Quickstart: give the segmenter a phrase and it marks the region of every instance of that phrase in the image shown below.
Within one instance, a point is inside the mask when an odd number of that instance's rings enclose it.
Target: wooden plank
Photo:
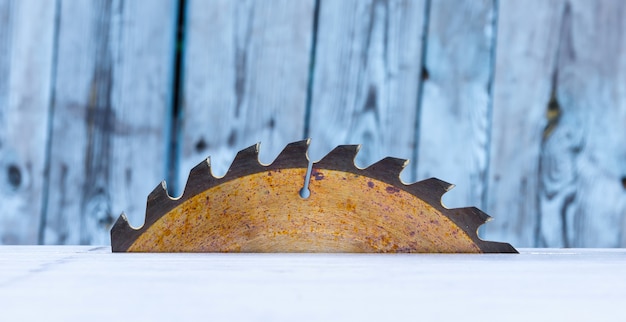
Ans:
[[[420,115],[417,172],[418,179],[434,177],[456,184],[456,188],[444,195],[444,203],[449,207],[475,206],[482,207],[484,197],[489,145],[490,116],[491,110],[490,98],[495,30],[494,26],[495,10],[493,0],[470,1],[434,1],[431,6],[426,48],[425,67],[429,79],[424,81]]]
[[[15,1],[1,0],[0,5],[0,76],[0,144],[0,207],[3,211],[0,215],[0,244],[32,244],[38,241],[41,211],[44,193],[44,185],[46,157],[46,139],[48,132],[48,112],[50,96],[55,23],[55,3],[51,1]]]
[[[176,24],[177,0],[126,2],[118,1],[62,1],[60,5],[60,17],[57,72],[52,133],[49,193],[45,232],[45,243],[60,244],[95,243],[109,243],[108,230],[121,211],[128,211],[132,222],[137,225],[143,223],[146,196],[166,175],[165,167],[167,158],[168,131],[173,73],[174,35]]]
[[[538,196],[540,187],[539,174],[539,158],[541,151],[543,133],[547,124],[546,113],[552,90],[564,1],[539,1],[530,2],[526,1],[500,1],[498,13],[497,47],[493,94],[493,104],[487,201],[485,209],[495,220],[484,226],[482,237],[488,240],[507,241],[519,247],[530,247],[536,245],[537,229],[539,214]]]
[[[312,142],[309,154],[312,160],[319,160],[338,144],[363,144],[361,151],[357,156],[357,165],[366,166],[388,156],[411,159],[415,155],[418,89],[420,85],[422,46],[425,12],[425,1],[322,1],[320,3],[311,106],[309,125]],[[402,173],[402,179],[414,180],[415,171],[409,170]]]
[[[218,321],[444,321],[623,321],[626,316],[622,306],[626,299],[626,249],[522,249],[520,255],[406,254],[389,255],[374,254],[111,254],[110,248],[56,246],[38,247],[0,247],[0,300],[4,320],[53,321],[195,321],[199,320]]]
[[[626,80],[625,35],[626,5],[623,1],[570,1],[564,10],[556,80],[556,102],[554,129],[549,132],[543,147],[540,172],[542,188],[540,199],[541,220],[540,225],[541,245],[579,247],[609,247],[626,246],[624,231],[626,227],[626,152],[626,92],[623,87]]]
[[[261,141],[261,160],[266,163],[271,162],[287,143],[303,139],[309,64],[313,30],[314,0],[301,1],[277,0],[260,2],[256,1],[224,1],[188,1],[185,38],[183,94],[179,149],[179,179],[177,191],[182,192],[190,169],[210,155],[215,175],[224,175],[237,151]]]

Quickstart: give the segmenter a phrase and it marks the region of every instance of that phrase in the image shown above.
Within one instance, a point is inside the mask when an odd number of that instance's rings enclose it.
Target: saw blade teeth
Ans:
[[[210,163],[210,158],[208,158],[201,162],[193,168],[191,169],[181,198],[186,199],[195,195],[203,191],[216,185],[218,182],[217,178],[212,174]]]
[[[331,151],[320,160],[313,164],[313,168],[335,170],[353,172],[360,170],[356,166],[354,162],[357,154],[360,149],[360,145],[339,145]]]
[[[436,192],[442,195],[451,190],[455,185],[433,177],[431,178],[419,181],[413,184],[414,185],[421,188]]]
[[[133,234],[138,229],[131,227],[127,217],[125,213],[122,213],[118,218],[111,229],[110,233],[111,235],[111,246],[113,252],[122,252],[126,250],[129,246],[124,244],[125,238],[123,237]]]
[[[148,195],[146,209],[147,207],[146,214],[149,215],[155,215],[161,213],[160,209],[168,208],[176,200],[169,196],[166,186],[166,182],[162,181],[161,183],[154,188],[152,192]],[[148,221],[148,218],[145,219]]]
[[[511,245],[507,243],[488,241],[481,239],[478,235],[478,228],[493,218],[476,207],[465,207],[461,208],[446,209],[445,211],[449,214],[447,217],[454,221],[456,225],[464,229],[477,244],[483,253],[518,253],[518,251]]]
[[[479,218],[482,222],[483,223],[485,223],[491,220],[493,218],[478,208],[474,206],[471,207],[462,208],[460,209],[464,209],[467,212],[471,212],[473,213],[475,217]]]
[[[122,212],[115,223],[114,222],[114,226],[118,225],[122,225],[129,226],[130,228],[130,223],[129,223],[127,215],[123,212]]]
[[[441,180],[436,178],[431,178],[413,183],[406,186],[406,190],[412,194],[430,203],[430,204],[439,206],[444,208],[441,202],[443,195],[448,191],[454,187],[454,185]]]
[[[220,178],[220,181],[225,181],[229,180],[254,173],[263,171],[264,167],[259,161],[259,151],[260,143],[256,143],[256,144],[244,149],[239,151],[235,157],[224,177]]]
[[[399,187],[403,184],[400,178],[400,174],[409,162],[409,160],[392,157],[386,157],[364,169],[364,172],[370,177],[386,182],[392,183]]]
[[[310,143],[310,139],[309,139],[299,141],[290,143],[287,145],[285,147],[271,164],[270,167],[278,169],[295,168],[307,168],[308,166],[309,160],[307,155],[308,149]]]
[[[477,234],[477,231],[479,227],[488,221],[491,217],[479,209],[475,207],[465,207],[463,208],[453,208],[448,210],[452,215],[450,218],[456,221],[457,225],[462,226],[466,228],[470,231]]]
[[[419,182],[419,183],[423,184],[427,184],[434,189],[440,190],[444,193],[451,190],[451,189],[455,187],[455,185],[439,179],[434,177],[432,178],[426,179]]]

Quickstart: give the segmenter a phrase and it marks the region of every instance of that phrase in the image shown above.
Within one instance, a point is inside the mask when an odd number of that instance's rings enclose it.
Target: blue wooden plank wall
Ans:
[[[496,219],[481,228],[481,237],[509,242],[518,247],[626,247],[626,3],[619,0],[465,0],[330,0],[202,1],[198,0],[84,1],[0,0],[0,244],[108,244],[109,227],[123,210],[136,227],[142,224],[147,194],[165,178],[171,195],[181,194],[189,169],[209,155],[216,175],[224,174],[237,151],[261,141],[261,161],[269,164],[285,144],[311,136],[310,158],[316,161],[338,144],[364,144],[355,162],[364,167],[388,155],[412,160],[400,176],[407,182],[434,176],[458,185],[442,199],[447,207],[478,206]]]

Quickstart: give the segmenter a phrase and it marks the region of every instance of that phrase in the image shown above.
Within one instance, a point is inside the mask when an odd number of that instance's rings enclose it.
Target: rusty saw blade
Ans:
[[[191,169],[184,193],[178,198],[169,197],[164,181],[148,196],[145,224],[137,229],[130,226],[124,213],[118,218],[111,231],[111,243],[113,252],[298,252],[467,253],[517,253],[510,244],[480,240],[477,234],[477,228],[491,218],[476,207],[449,209],[441,205],[441,196],[454,185],[433,178],[411,184],[404,184],[398,176],[407,164],[407,160],[388,157],[364,169],[356,167],[354,159],[359,149],[357,145],[338,146],[321,160],[312,164],[308,184],[309,195],[305,198],[299,193],[305,182],[309,165],[307,154],[309,139],[288,144],[272,164],[262,165],[258,160],[259,143],[239,152],[225,175],[218,178],[211,173],[210,158]]]

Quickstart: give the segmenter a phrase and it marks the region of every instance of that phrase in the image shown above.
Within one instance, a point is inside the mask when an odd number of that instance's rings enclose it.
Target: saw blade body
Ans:
[[[408,161],[394,158],[386,158],[364,169],[355,166],[354,161],[359,146],[339,146],[321,160],[312,164],[308,186],[309,196],[303,199],[300,194],[309,166],[307,154],[309,140],[289,144],[270,165],[261,165],[258,160],[258,144],[240,151],[226,174],[221,179],[212,175],[209,158],[191,170],[183,195],[178,198],[169,197],[163,182],[148,197],[145,224],[138,229],[132,228],[123,214],[111,230],[112,248],[114,252],[298,252],[443,253],[517,252],[510,244],[484,241],[477,236],[477,228],[491,218],[475,207],[448,209],[441,204],[441,196],[453,186],[434,178],[410,184],[403,183],[398,176]]]

